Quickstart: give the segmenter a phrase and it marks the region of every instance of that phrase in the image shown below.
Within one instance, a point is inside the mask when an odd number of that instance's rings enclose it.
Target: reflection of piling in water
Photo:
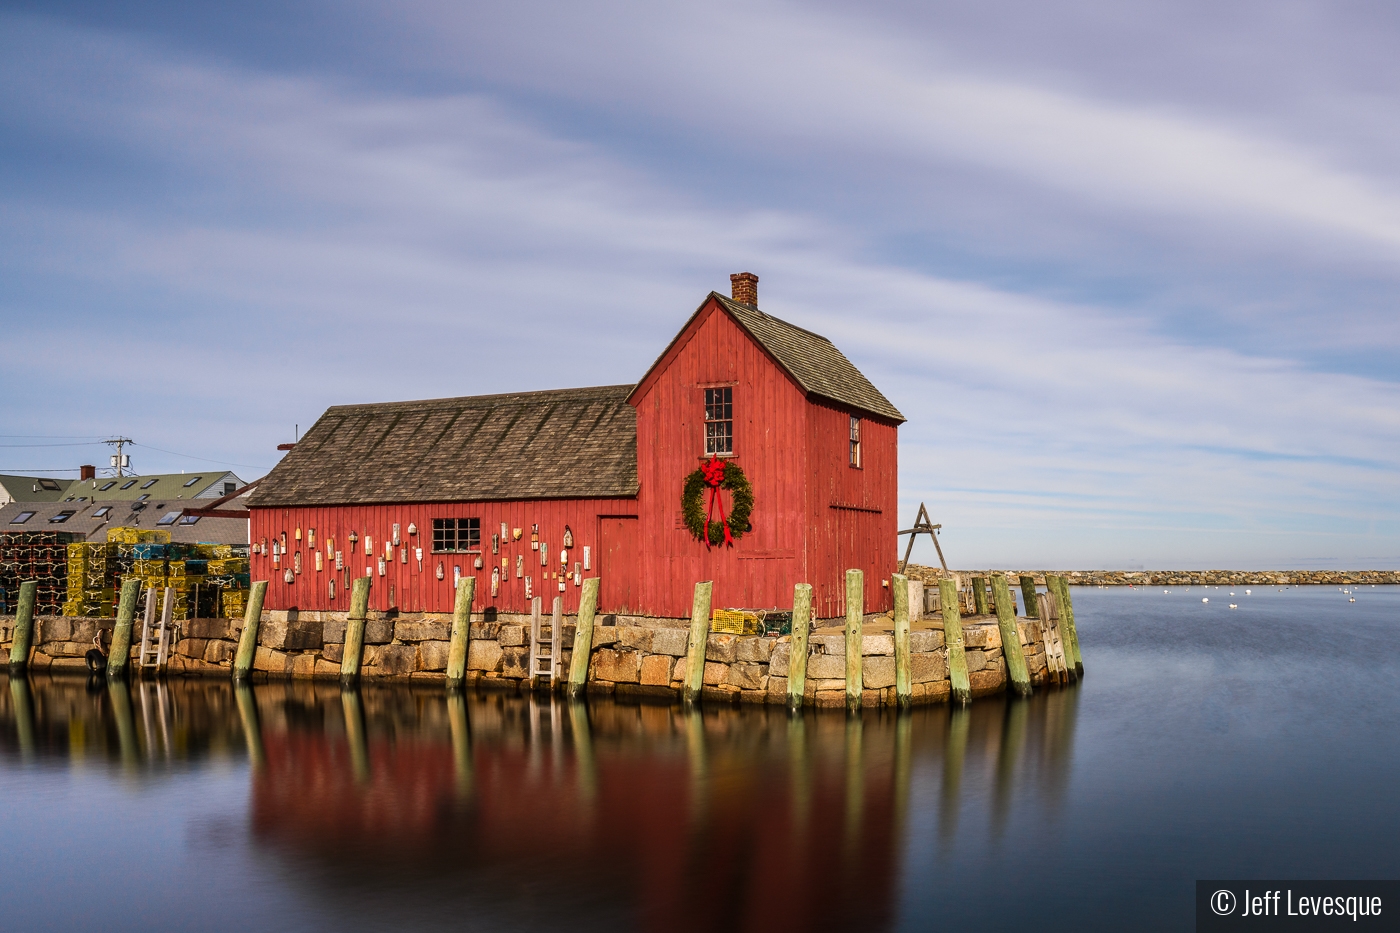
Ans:
[[[583,701],[575,699],[567,701],[571,732],[573,739],[581,803],[591,805],[598,793],[597,769],[592,740],[592,734],[588,707]]]
[[[894,783],[893,797],[894,801],[894,825],[897,844],[902,841],[907,823],[911,782],[913,716],[908,712],[903,712],[897,717],[895,726]]]
[[[998,837],[1002,835],[1009,812],[1017,767],[1023,753],[1030,703],[1026,700],[1009,696],[1006,702],[1001,738],[997,754],[997,766],[991,814],[994,834]]]
[[[960,801],[960,791],[972,714],[966,707],[955,706],[951,711],[945,750],[940,817],[940,831],[945,840],[950,839],[956,830]]]
[[[463,801],[471,796],[474,780],[469,717],[465,698],[460,690],[449,690],[446,697],[448,719],[453,753],[455,786],[457,797]]]
[[[696,706],[688,704],[681,714],[684,722],[689,774],[690,819],[693,826],[702,823],[707,810],[707,786],[708,764],[706,758],[706,745],[705,728],[702,711]]]
[[[250,765],[254,772],[261,770],[265,763],[265,758],[260,721],[253,689],[245,680],[239,680],[234,683],[235,698],[245,738]]]
[[[791,810],[795,833],[799,840],[804,839],[808,828],[812,789],[812,766],[807,747],[807,718],[799,713],[790,717],[787,726],[787,745],[791,791]]]
[[[109,678],[107,688],[113,716],[118,735],[120,752],[124,764],[129,768],[135,767],[138,761],[139,755],[133,712],[128,685],[123,678]]]
[[[363,784],[370,780],[370,772],[365,723],[361,697],[358,689],[342,689],[341,698],[345,721],[346,735],[354,777],[357,782]]]
[[[33,757],[36,748],[33,704],[28,677],[13,674],[10,678],[10,685],[17,736],[22,757],[27,760]]]
[[[859,859],[860,853],[859,839],[863,814],[864,794],[863,727],[863,717],[859,715],[849,715],[847,720],[845,730],[845,815],[844,832],[846,860]]]

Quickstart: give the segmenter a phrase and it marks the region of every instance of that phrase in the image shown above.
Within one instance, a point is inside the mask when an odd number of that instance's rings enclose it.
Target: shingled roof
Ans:
[[[252,494],[250,505],[256,507],[636,496],[638,489],[635,410],[626,403],[632,385],[613,386],[377,404],[330,407]]]
[[[711,292],[706,301],[713,299],[762,347],[766,350],[809,396],[816,396],[900,423],[908,420],[844,355],[829,339],[764,313],[754,306],[735,301],[716,292]],[[667,355],[664,351],[652,369]]]

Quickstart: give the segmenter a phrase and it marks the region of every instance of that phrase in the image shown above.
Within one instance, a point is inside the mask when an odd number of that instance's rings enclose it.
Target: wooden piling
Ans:
[[[135,611],[142,584],[139,578],[129,576],[124,579],[106,667],[106,671],[108,679],[124,679],[128,672]]]
[[[34,609],[37,593],[37,581],[32,580],[21,583],[20,587],[16,618],[9,658],[9,670],[12,675],[22,675],[27,667],[34,634]]]
[[[891,576],[891,586],[893,590],[893,627],[896,686],[896,698],[899,708],[907,708],[912,704],[911,647],[909,593],[908,578],[898,573]]]
[[[600,579],[593,577],[583,581],[579,608],[576,620],[576,632],[573,646],[568,683],[568,693],[571,698],[579,698],[585,695],[587,676],[590,660]]]
[[[1062,640],[1054,606],[1053,593],[1042,593],[1037,595],[1037,602],[1039,613],[1039,623],[1045,648],[1047,664],[1047,675],[1051,682],[1063,684],[1068,682],[1068,678]]]
[[[992,574],[992,584],[1004,659],[1011,688],[1017,695],[1030,696],[1032,690],[1009,587],[1004,574]]]
[[[1066,662],[1077,678],[1082,677],[1084,667],[1081,654],[1068,582],[1063,576],[1056,575],[1052,577],[1047,575],[1047,584],[1055,594],[1057,603],[1060,609],[1061,634],[1065,644]]]
[[[345,633],[342,662],[341,681],[342,687],[354,687],[359,681],[362,665],[365,630],[371,584],[371,578],[367,576],[354,579],[352,583],[352,592]]]
[[[250,595],[245,608],[245,617],[233,668],[232,675],[234,680],[246,679],[251,671],[255,660],[261,615],[268,583],[267,581],[257,581],[252,584]]]
[[[967,704],[971,702],[970,683],[958,605],[958,593],[955,581],[944,577],[939,582],[940,601],[944,627],[944,637],[951,690],[951,700],[958,704]]]
[[[470,618],[476,582],[476,577],[468,576],[459,579],[455,596],[453,615],[450,632],[449,650],[445,684],[448,690],[460,690],[464,684],[470,637]]]
[[[696,583],[694,594],[687,657],[686,679],[682,698],[686,704],[694,704],[700,700],[702,692],[707,645],[711,621],[712,581]]]
[[[1036,589],[1034,577],[1030,575],[1019,575],[1019,581],[1022,592],[1026,618],[1038,618],[1037,612]]]
[[[863,571],[849,568],[846,573],[845,680],[846,704],[848,712],[860,710],[863,698],[863,668],[862,663],[864,599]]]
[[[790,639],[789,671],[787,690],[787,703],[790,710],[797,711],[803,706],[805,695],[805,686],[808,656],[808,647],[813,587],[809,584],[795,584]]]
[[[975,576],[971,578],[974,601],[974,613],[979,616],[990,614],[987,595],[987,580],[982,577]]]

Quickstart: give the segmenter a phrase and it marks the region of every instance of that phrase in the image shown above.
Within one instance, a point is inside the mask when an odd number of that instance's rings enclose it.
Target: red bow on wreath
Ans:
[[[724,544],[729,547],[733,547],[733,540],[729,526],[725,516],[722,498],[720,494],[720,486],[724,479],[725,463],[712,454],[712,459],[701,466],[701,470],[706,483],[711,489],[709,508],[706,519],[704,539],[707,549],[711,548],[708,530],[711,524],[716,505],[718,505],[724,536]]]

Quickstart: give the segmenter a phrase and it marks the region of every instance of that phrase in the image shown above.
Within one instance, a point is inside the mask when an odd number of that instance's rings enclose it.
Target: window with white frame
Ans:
[[[849,465],[854,468],[862,468],[861,434],[861,420],[855,416],[850,416],[849,423]]]
[[[705,451],[706,455],[732,454],[734,450],[733,409],[733,387],[705,388],[705,411],[704,415],[705,431]]]

